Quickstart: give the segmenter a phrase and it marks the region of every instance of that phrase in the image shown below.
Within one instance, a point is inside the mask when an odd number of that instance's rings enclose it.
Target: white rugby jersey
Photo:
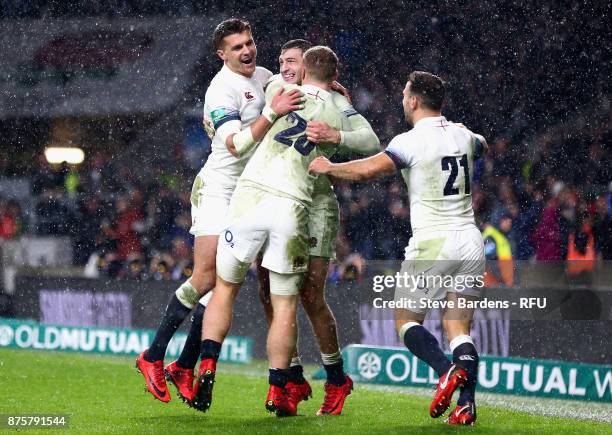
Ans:
[[[369,122],[361,115],[357,112],[346,97],[336,91],[331,91],[329,95],[333,103],[342,113],[347,120],[344,124],[343,130],[341,130],[341,142],[338,147],[343,147],[351,151],[366,155],[374,154],[380,150],[380,143]],[[333,207],[337,208],[337,200],[331,182],[327,176],[319,175],[315,182],[312,194],[313,200],[313,206],[320,207]],[[286,84],[281,74],[275,74],[270,78],[266,87],[270,85],[277,87]],[[350,135],[354,132],[358,132],[358,135]]]
[[[416,123],[413,129],[394,138],[384,152],[392,159],[402,174],[408,188],[410,203],[411,224],[414,233],[425,230],[458,230],[475,226],[470,183],[473,167],[473,162],[482,153],[483,144],[471,131],[460,127],[440,116],[423,118]]]
[[[270,71],[262,67],[257,67],[252,77],[248,78],[231,71],[225,64],[213,79],[205,94],[204,111],[204,120],[212,123],[216,131],[226,123],[234,123],[241,130],[246,128],[258,118],[265,104],[264,86],[272,75]],[[217,192],[226,193],[232,191],[250,156],[249,154],[238,158],[231,156],[220,134],[215,134],[211,145],[212,151],[200,173],[208,192]]]
[[[266,92],[268,99],[272,98],[281,85],[286,90],[299,89],[303,92],[306,100],[303,109],[292,112],[276,120],[259,145],[240,178],[241,183],[245,182],[271,192],[291,197],[309,206],[312,202],[312,193],[317,176],[308,172],[308,166],[318,155],[331,156],[336,152],[337,146],[329,144],[315,144],[307,141],[305,130],[309,120],[325,121],[329,126],[338,130],[349,128],[347,120],[333,102],[329,92],[312,85],[301,86],[279,82],[275,82],[269,85]]]

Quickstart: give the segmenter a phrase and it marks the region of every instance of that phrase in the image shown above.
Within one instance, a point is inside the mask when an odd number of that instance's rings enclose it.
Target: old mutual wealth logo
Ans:
[[[379,374],[382,368],[382,362],[380,357],[376,353],[372,352],[364,352],[358,359],[357,364],[357,368],[360,374],[363,378],[368,380],[373,379]]]

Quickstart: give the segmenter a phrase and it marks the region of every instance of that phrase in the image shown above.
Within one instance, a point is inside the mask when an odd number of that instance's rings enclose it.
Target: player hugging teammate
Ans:
[[[273,335],[276,330],[273,318],[278,317],[278,325],[284,321],[282,306],[272,311],[272,302],[284,301],[269,290],[276,285],[274,268],[283,272],[290,269],[294,289],[301,290],[303,305],[310,318],[321,348],[324,366],[328,374],[324,401],[317,414],[340,414],[353,382],[344,373],[334,317],[324,299],[324,287],[329,259],[334,257],[333,245],[338,223],[338,205],[327,177],[315,177],[307,173],[308,163],[319,154],[316,143],[330,155],[340,146],[364,154],[371,154],[379,150],[379,141],[366,120],[354,110],[347,98],[332,90],[332,83],[337,74],[337,59],[330,49],[320,49],[313,62],[319,63],[326,54],[324,77],[307,92],[281,86],[284,80],[289,84],[300,84],[305,73],[303,63],[304,51],[311,46],[306,40],[291,41],[282,47],[280,62],[282,75],[270,81],[271,72],[255,66],[256,50],[248,23],[232,19],[220,23],[213,36],[213,43],[225,65],[211,83],[205,98],[205,125],[213,138],[213,152],[194,183],[192,194],[192,232],[196,237],[194,257],[200,271],[182,286],[170,300],[152,346],[138,358],[137,365],[145,378],[148,390],[158,399],[167,402],[170,398],[164,378],[163,356],[171,336],[204,294],[192,318],[193,322],[183,351],[178,360],[165,367],[165,377],[176,386],[180,397],[195,408],[204,411],[210,406],[213,368],[209,363],[217,358],[221,342],[208,339],[200,343],[201,318],[216,276],[217,241],[226,223],[228,205],[239,177],[258,142],[280,144],[300,158],[291,160],[291,154],[285,155],[284,159],[300,166],[304,177],[290,180],[293,184],[306,183],[311,201],[298,192],[293,198],[301,214],[300,224],[307,222],[299,237],[291,240],[300,252],[288,266],[269,264],[270,253],[263,256],[262,265],[273,271],[270,286],[268,271],[260,268],[261,297]],[[271,376],[279,398],[293,404],[293,408],[312,393],[302,374],[302,368],[293,342],[289,361],[278,364]],[[274,191],[281,174],[264,170],[265,176],[276,182],[262,188]],[[193,371],[201,349],[204,362],[200,365],[199,378],[193,387]],[[287,125],[277,133],[278,128],[261,140],[276,118]],[[285,114],[296,109],[304,110],[313,105],[317,110],[305,116],[298,110],[283,118]],[[266,107],[263,100],[263,85],[269,81]],[[206,318],[213,317],[218,310],[213,302]],[[328,115],[319,117],[320,106],[324,101]],[[328,119],[335,128],[322,121],[333,112],[334,116]],[[291,192],[285,193],[281,185],[280,196],[291,196]],[[334,88],[344,91],[339,85],[333,83]],[[229,237],[224,230],[222,241]],[[297,293],[291,297],[295,303]]]
[[[378,151],[380,142],[365,119],[354,110],[344,89],[336,83],[338,59],[331,49],[300,40],[289,41],[281,48],[279,77],[256,65],[256,49],[248,23],[232,18],[216,26],[212,41],[224,66],[211,83],[205,97],[204,124],[213,138],[211,155],[194,183],[192,194],[192,233],[196,237],[194,251],[194,275],[176,291],[169,303],[151,347],[137,358],[137,367],[144,375],[148,390],[161,401],[170,401],[165,378],[177,387],[179,396],[194,408],[204,412],[211,406],[217,359],[232,322],[232,306],[252,261],[259,261],[260,296],[268,323],[269,390],[264,406],[279,416],[296,415],[298,403],[312,395],[310,386],[304,378],[297,348],[297,306],[300,299],[314,329],[327,375],[324,402],[316,415],[339,414],[354,384],[344,372],[334,316],[324,299],[326,275],[338,225],[338,205],[327,175],[349,180],[364,180],[401,171],[409,187],[413,233],[402,270],[416,272],[417,260],[452,259],[437,272],[455,275],[479,275],[484,265],[482,238],[474,223],[469,184],[472,162],[487,145],[482,137],[446,120],[440,113],[444,96],[444,82],[430,73],[412,72],[404,92],[404,113],[415,129],[396,137],[385,151],[369,158],[342,164],[331,164],[328,159],[340,146],[365,155]],[[449,408],[454,390],[461,388],[459,401],[448,422],[455,424],[472,424],[476,419],[474,393],[479,359],[469,334],[473,310],[446,310],[444,324],[453,352],[452,364],[445,356],[434,337],[422,325],[426,311],[396,310],[398,333],[409,349],[435,369],[441,378],[429,413],[436,418]],[[163,369],[163,359],[169,339],[197,304],[187,341],[179,359]],[[398,288],[397,296],[416,298],[457,299],[455,289],[437,289],[423,294]],[[478,298],[477,289],[467,289],[460,297]],[[194,385],[194,369],[199,355],[201,362]]]

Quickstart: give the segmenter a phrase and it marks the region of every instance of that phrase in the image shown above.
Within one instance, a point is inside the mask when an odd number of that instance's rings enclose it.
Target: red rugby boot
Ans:
[[[157,399],[165,403],[169,402],[171,399],[167,386],[164,375],[163,361],[161,360],[153,362],[149,362],[144,359],[145,350],[137,357],[135,367],[144,376],[147,390]]]
[[[289,396],[286,389],[274,385],[270,385],[265,404],[266,409],[271,413],[275,413],[277,417],[295,416],[297,413],[297,405]]]
[[[166,366],[164,371],[165,373],[166,380],[171,383],[176,387],[178,396],[185,402],[191,402],[193,398],[194,369],[187,369],[179,367],[175,361]]]
[[[451,402],[453,393],[459,388],[464,385],[467,379],[467,373],[461,368],[453,364],[447,372],[441,376],[437,386],[435,394],[430,406],[430,416],[433,418],[437,418],[444,414],[449,407]]]
[[[463,406],[457,405],[457,407],[452,411],[447,420],[448,423],[454,425],[474,425],[476,420],[476,410],[475,403],[471,402],[466,402]]]
[[[341,414],[346,397],[351,394],[353,387],[353,380],[347,375],[345,375],[345,383],[339,386],[333,385],[335,384],[326,383],[324,388],[325,390],[325,395],[323,404],[316,414],[317,416],[328,415],[337,415]]]
[[[306,401],[312,397],[312,390],[310,384],[305,379],[304,383],[299,384],[294,382],[288,381],[285,387],[287,393],[290,399],[297,405],[302,401]]]
[[[207,358],[200,361],[199,374],[193,389],[193,398],[191,402],[191,406],[200,411],[205,412],[208,410],[212,402],[212,394],[215,377],[216,367],[216,362],[213,358]]]

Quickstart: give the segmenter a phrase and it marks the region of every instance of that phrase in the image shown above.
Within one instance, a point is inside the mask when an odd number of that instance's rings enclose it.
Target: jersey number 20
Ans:
[[[467,155],[463,154],[459,160],[459,165],[457,162],[458,158],[453,156],[447,156],[442,158],[441,163],[442,170],[446,171],[450,170],[451,172],[445,185],[443,192],[444,196],[447,196],[459,194],[459,189],[454,187],[453,187],[458,174],[458,166],[462,166],[464,170],[465,184],[465,194],[470,194],[470,181]]]
[[[278,142],[290,147],[292,146],[302,155],[307,156],[315,147],[317,145],[309,141],[304,133],[307,126],[307,121],[294,112],[288,114],[286,119],[290,122],[294,123],[296,125],[281,131],[274,136],[274,139]],[[301,135],[296,138],[294,137],[297,135]]]

